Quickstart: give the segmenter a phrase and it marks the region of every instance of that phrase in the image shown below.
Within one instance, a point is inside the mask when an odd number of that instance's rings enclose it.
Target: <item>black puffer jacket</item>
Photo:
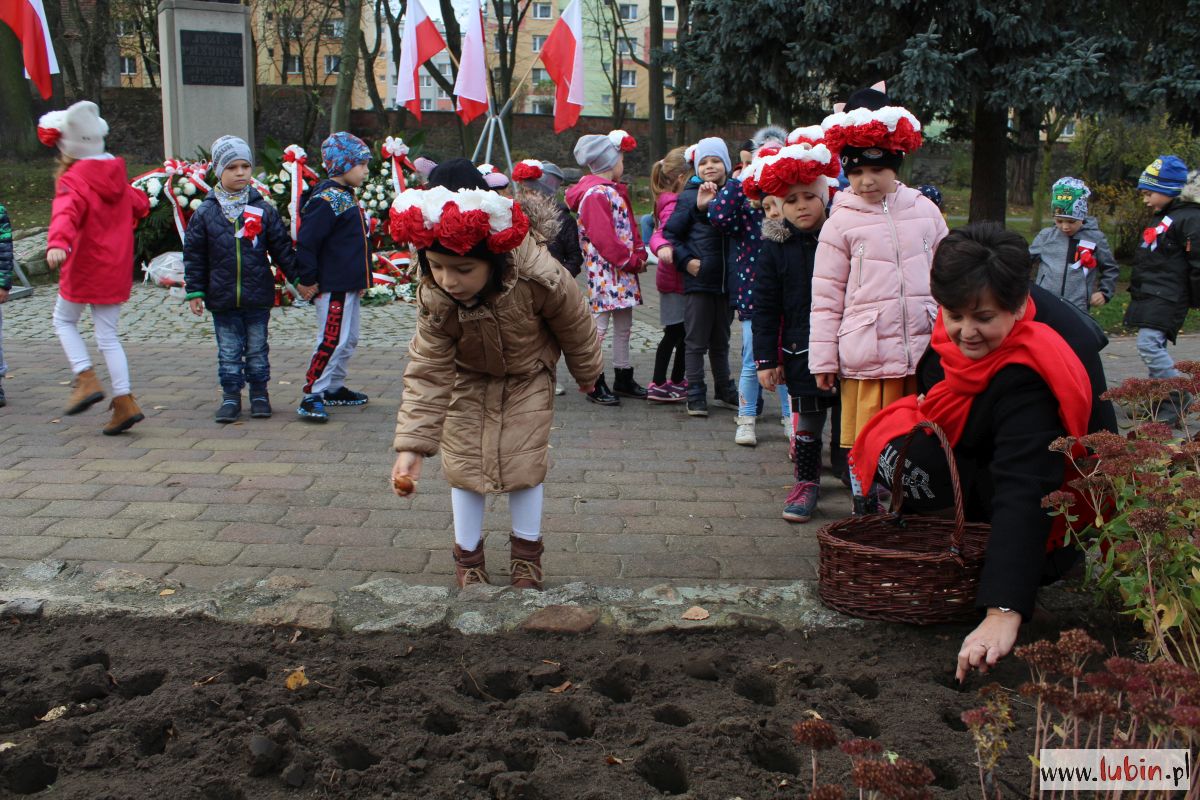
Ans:
[[[568,206],[560,201],[555,201],[560,226],[556,235],[546,243],[546,247],[552,256],[562,264],[573,277],[579,276],[582,268],[583,256],[579,242],[578,225]]]
[[[693,177],[679,195],[674,211],[664,227],[664,234],[674,251],[674,264],[683,273],[685,294],[698,293],[726,294],[726,286],[729,238],[709,223],[707,211],[700,211],[697,207],[697,198],[700,182],[698,178]],[[686,271],[686,265],[694,258],[699,259],[701,263],[698,274],[694,277]]]
[[[14,256],[11,224],[6,209],[0,204],[0,289],[7,290],[11,289],[14,266]]]
[[[210,193],[189,220],[183,253],[185,272],[185,288],[188,298],[202,297],[209,311],[224,311],[242,308],[268,308],[274,306],[275,282],[267,255],[289,280],[296,280],[296,261],[291,239],[277,211],[252,187],[247,205],[262,209],[262,231],[255,241],[235,237],[235,225],[226,219],[214,194]]]
[[[1130,286],[1131,301],[1124,318],[1124,326],[1132,328],[1144,327],[1162,331],[1173,343],[1187,315],[1190,293],[1194,293],[1193,302],[1200,302],[1200,184],[1194,176],[1180,195],[1151,220],[1151,227],[1157,226],[1168,216],[1172,221],[1166,232],[1159,236],[1153,250],[1144,242],[1137,251]]]
[[[788,388],[799,385],[804,395],[832,397],[831,393],[819,391],[813,376],[807,371],[807,357],[814,260],[818,239],[817,234],[801,231],[785,221],[764,220],[762,227],[763,237],[755,278],[752,326],[754,339],[753,350],[759,370],[778,367],[778,352],[781,347],[786,354],[801,357],[789,359]]]

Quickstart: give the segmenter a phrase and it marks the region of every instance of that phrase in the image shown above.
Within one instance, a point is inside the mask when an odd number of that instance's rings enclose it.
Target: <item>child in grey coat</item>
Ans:
[[[1086,312],[1092,307],[1102,306],[1110,300],[1114,292],[1119,269],[1106,239],[1094,217],[1088,216],[1087,198],[1091,195],[1088,187],[1078,178],[1063,177],[1052,186],[1052,210],[1055,224],[1041,231],[1030,246],[1030,255],[1038,265],[1037,284],[1059,296]]]

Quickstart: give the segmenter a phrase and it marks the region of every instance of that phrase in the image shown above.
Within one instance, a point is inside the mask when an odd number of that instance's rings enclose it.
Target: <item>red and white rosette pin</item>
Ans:
[[[1082,240],[1078,244],[1075,256],[1075,263],[1088,270],[1093,269],[1098,265],[1094,254],[1096,243],[1090,241]]]
[[[258,236],[263,230],[262,220],[263,214],[263,210],[253,206],[246,206],[243,211],[241,222],[241,226],[236,233],[234,237],[250,240],[252,246],[256,246]]]

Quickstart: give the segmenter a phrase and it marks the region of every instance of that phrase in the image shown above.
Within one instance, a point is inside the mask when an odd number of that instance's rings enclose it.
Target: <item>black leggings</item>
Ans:
[[[682,322],[666,326],[656,351],[653,382],[660,385],[666,382],[667,369],[674,353],[674,363],[671,373],[671,381],[675,383],[682,383],[685,373],[685,324]]]

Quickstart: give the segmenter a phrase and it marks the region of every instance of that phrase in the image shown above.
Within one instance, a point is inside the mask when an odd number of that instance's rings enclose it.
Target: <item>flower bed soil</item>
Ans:
[[[0,627],[0,741],[14,744],[0,753],[0,796],[43,792],[54,798],[219,800],[315,797],[376,798],[641,798],[671,795],[713,799],[804,798],[811,768],[808,751],[792,743],[791,725],[815,712],[834,724],[842,738],[875,737],[885,748],[930,766],[935,776],[934,797],[978,797],[973,745],[959,714],[977,704],[978,676],[962,691],[952,684],[953,659],[966,626],[925,629],[871,624],[862,630],[791,633],[734,631],[641,635],[463,637],[458,633],[313,637],[288,629],[241,627],[206,621],[107,617],[6,620]],[[999,772],[1005,796],[1021,796],[1027,784],[1030,710],[1014,697],[1017,726]],[[834,750],[821,757],[823,779],[832,783],[848,775],[849,758]],[[1012,688],[1027,679],[1024,664],[1009,658],[988,678]],[[1022,641],[1055,634],[1060,624],[1027,626]],[[309,684],[290,691],[284,681],[302,664]],[[61,705],[67,709],[59,719],[37,720]]]

